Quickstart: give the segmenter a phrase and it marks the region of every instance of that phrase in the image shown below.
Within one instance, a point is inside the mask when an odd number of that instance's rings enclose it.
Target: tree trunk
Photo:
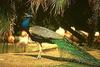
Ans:
[[[93,46],[94,38],[95,31],[97,31],[98,19],[100,11],[99,12],[100,8],[100,1],[98,0],[89,0],[89,3],[93,13],[89,21],[89,27],[90,25],[89,29],[90,28],[88,39],[88,45],[89,47]]]
[[[88,42],[88,47],[92,47],[94,42],[94,34],[95,34],[94,30],[90,32],[89,31]]]

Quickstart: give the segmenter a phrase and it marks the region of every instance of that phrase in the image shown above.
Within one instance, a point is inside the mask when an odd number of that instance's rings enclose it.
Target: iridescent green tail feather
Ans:
[[[68,54],[68,53],[71,54],[70,57],[66,57],[70,59],[75,59],[79,61],[79,64],[81,62],[81,63],[94,64],[94,65],[100,64],[97,62],[97,59],[95,58],[88,53],[85,50],[81,49],[80,47],[73,45],[71,42],[68,41],[67,39],[52,39],[52,42],[58,45],[58,47],[60,50],[64,50],[64,52],[67,52],[63,54]],[[73,56],[71,57],[71,56]],[[72,57],[74,57],[72,58]]]

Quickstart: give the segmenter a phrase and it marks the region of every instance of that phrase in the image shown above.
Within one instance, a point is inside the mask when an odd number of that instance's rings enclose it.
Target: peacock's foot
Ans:
[[[38,54],[37,59],[41,59],[41,55],[39,55]]]

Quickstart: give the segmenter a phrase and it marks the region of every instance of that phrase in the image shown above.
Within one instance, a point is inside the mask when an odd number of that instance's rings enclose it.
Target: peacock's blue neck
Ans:
[[[25,17],[27,18],[24,18],[21,24],[21,27],[25,29],[28,29],[29,27],[30,17]]]

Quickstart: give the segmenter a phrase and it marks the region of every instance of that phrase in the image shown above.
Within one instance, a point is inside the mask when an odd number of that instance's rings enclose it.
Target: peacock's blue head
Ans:
[[[28,18],[34,17],[30,14],[26,13],[25,13],[25,17]]]

